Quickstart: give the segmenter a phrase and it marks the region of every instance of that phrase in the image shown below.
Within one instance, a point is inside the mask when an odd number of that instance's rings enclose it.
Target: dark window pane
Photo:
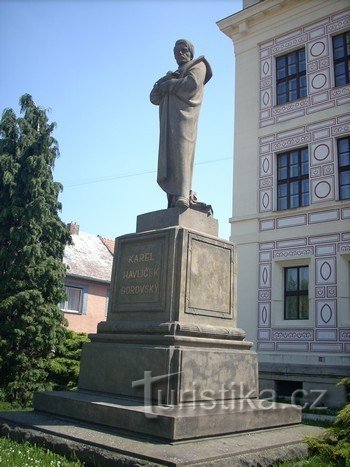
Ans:
[[[287,95],[285,94],[283,94],[278,96],[277,104],[280,105],[285,104],[287,101]]]
[[[297,181],[295,182],[290,183],[290,193],[291,195],[295,195],[299,193],[299,184]]]
[[[290,208],[295,208],[299,207],[299,195],[292,195],[290,198]]]
[[[334,48],[344,47],[343,46],[343,39],[342,35],[338,35],[338,36],[333,37],[333,42]]]
[[[345,76],[345,70],[346,72],[345,64],[344,62],[340,62],[335,65],[335,72],[337,77],[340,78],[341,76]]]
[[[287,199],[285,196],[284,198],[280,198],[278,201],[278,210],[284,210],[288,209],[287,200]]]
[[[290,159],[290,163],[293,164],[298,164],[299,162],[299,152],[297,151],[291,151],[289,154]]]
[[[307,175],[309,170],[309,166],[308,162],[303,162],[301,166],[301,175]]]
[[[308,290],[309,280],[309,278],[308,267],[300,267],[299,269],[299,273],[300,289],[303,290]]]
[[[286,61],[286,57],[284,56],[280,56],[282,57],[277,57],[276,61],[277,69],[281,69],[285,67]]]
[[[279,95],[286,94],[287,90],[286,84],[284,83],[280,83],[277,88],[277,92]]]
[[[307,90],[306,86],[300,89],[300,93],[299,97],[302,98],[307,96]]]
[[[300,301],[299,302],[300,319],[308,319],[309,317],[308,306],[309,302],[308,297],[307,295],[303,295],[299,297]]]
[[[279,180],[283,180],[287,178],[287,167],[283,167],[278,170],[278,176]]]
[[[278,197],[282,198],[287,196],[287,184],[280,184],[278,187]]]
[[[339,180],[340,178],[340,185],[350,185],[350,171],[343,171],[345,172],[341,172],[340,175]]]
[[[298,54],[299,56],[299,72],[304,72],[306,68],[305,51],[304,49],[300,49]]]
[[[344,52],[343,44],[340,45],[342,46],[338,46],[334,48],[334,59],[339,59],[344,57]]]
[[[301,206],[308,206],[309,204],[309,193],[303,193],[301,197]]]
[[[288,66],[288,76],[295,75],[297,71],[297,67],[296,63],[294,63],[289,65]]]
[[[289,291],[295,291],[297,290],[298,280],[298,269],[296,268],[287,268],[286,271],[286,290]]]
[[[349,152],[350,150],[350,138],[344,138],[339,140],[338,141],[338,153],[342,153]]]
[[[297,90],[297,79],[294,78],[294,79],[289,80],[288,85],[289,92],[290,91]]]
[[[280,156],[279,154],[278,161],[278,165],[281,167],[286,167],[288,162],[288,154],[281,154]]]
[[[286,76],[286,69],[284,68],[280,68],[282,69],[277,69],[277,79],[284,79]]]
[[[308,179],[304,179],[306,180],[302,180],[301,187],[301,189],[302,193],[308,193],[309,191],[309,183]]]
[[[340,199],[349,199],[350,197],[350,185],[345,185],[340,188]]]
[[[298,99],[298,95],[297,90],[291,90],[293,91],[289,91],[288,97],[289,97],[288,101],[293,101]]]
[[[344,153],[339,155],[339,167],[342,167],[350,165],[350,152],[348,153]]]
[[[300,150],[301,157],[301,161],[304,162],[308,162],[308,149],[306,148],[304,148]]]
[[[286,319],[298,319],[298,297],[296,296],[290,296],[286,297]]]
[[[304,89],[304,87],[306,91],[306,76],[304,75],[300,77],[299,78],[299,87],[300,89]]]
[[[299,174],[299,165],[297,164],[291,164],[290,167],[290,175],[289,173],[290,178],[297,177]]]

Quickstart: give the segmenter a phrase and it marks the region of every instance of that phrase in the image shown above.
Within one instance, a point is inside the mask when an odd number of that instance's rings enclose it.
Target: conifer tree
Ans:
[[[17,118],[12,109],[5,109],[0,124],[0,384],[8,399],[24,405],[30,401],[33,392],[49,388],[47,377],[50,358],[64,337],[64,316],[58,305],[64,299],[63,278],[67,270],[62,261],[64,248],[71,240],[67,227],[60,219],[58,213],[62,207],[57,198],[63,186],[53,180],[52,172],[58,152],[58,145],[52,134],[56,124],[48,122],[46,111],[36,105],[30,95],[25,94],[20,99],[22,117]]]

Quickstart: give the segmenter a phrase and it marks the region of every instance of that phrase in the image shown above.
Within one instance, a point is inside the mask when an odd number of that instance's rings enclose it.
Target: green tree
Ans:
[[[17,118],[12,109],[5,109],[0,124],[0,382],[8,400],[24,405],[30,401],[33,392],[49,388],[47,378],[50,359],[64,338],[64,316],[58,305],[64,297],[63,278],[66,272],[66,268],[62,261],[65,244],[72,242],[67,228],[57,215],[61,208],[57,198],[63,186],[53,180],[52,172],[56,158],[59,154],[57,141],[51,136],[56,124],[48,122],[46,111],[36,105],[30,95],[25,94],[20,99],[22,117]]]

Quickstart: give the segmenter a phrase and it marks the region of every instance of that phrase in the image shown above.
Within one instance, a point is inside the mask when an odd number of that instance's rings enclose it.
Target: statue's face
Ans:
[[[191,59],[191,53],[189,49],[185,43],[180,43],[175,46],[174,50],[174,54],[176,61],[177,62],[179,66],[184,64],[190,61]]]

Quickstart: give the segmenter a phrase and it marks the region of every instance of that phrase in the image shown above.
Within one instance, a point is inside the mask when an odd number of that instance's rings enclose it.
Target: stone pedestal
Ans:
[[[178,440],[231,433],[297,423],[302,419],[298,407],[279,404],[271,404],[258,400],[258,366],[256,353],[250,349],[252,344],[244,340],[245,332],[236,327],[235,272],[235,252],[232,244],[217,237],[217,221],[206,214],[188,209],[175,208],[138,216],[136,233],[117,237],[112,277],[112,287],[107,321],[99,324],[97,334],[91,335],[91,343],[85,345],[82,355],[78,391],[74,393],[38,393],[35,398],[35,409],[172,440]]]

